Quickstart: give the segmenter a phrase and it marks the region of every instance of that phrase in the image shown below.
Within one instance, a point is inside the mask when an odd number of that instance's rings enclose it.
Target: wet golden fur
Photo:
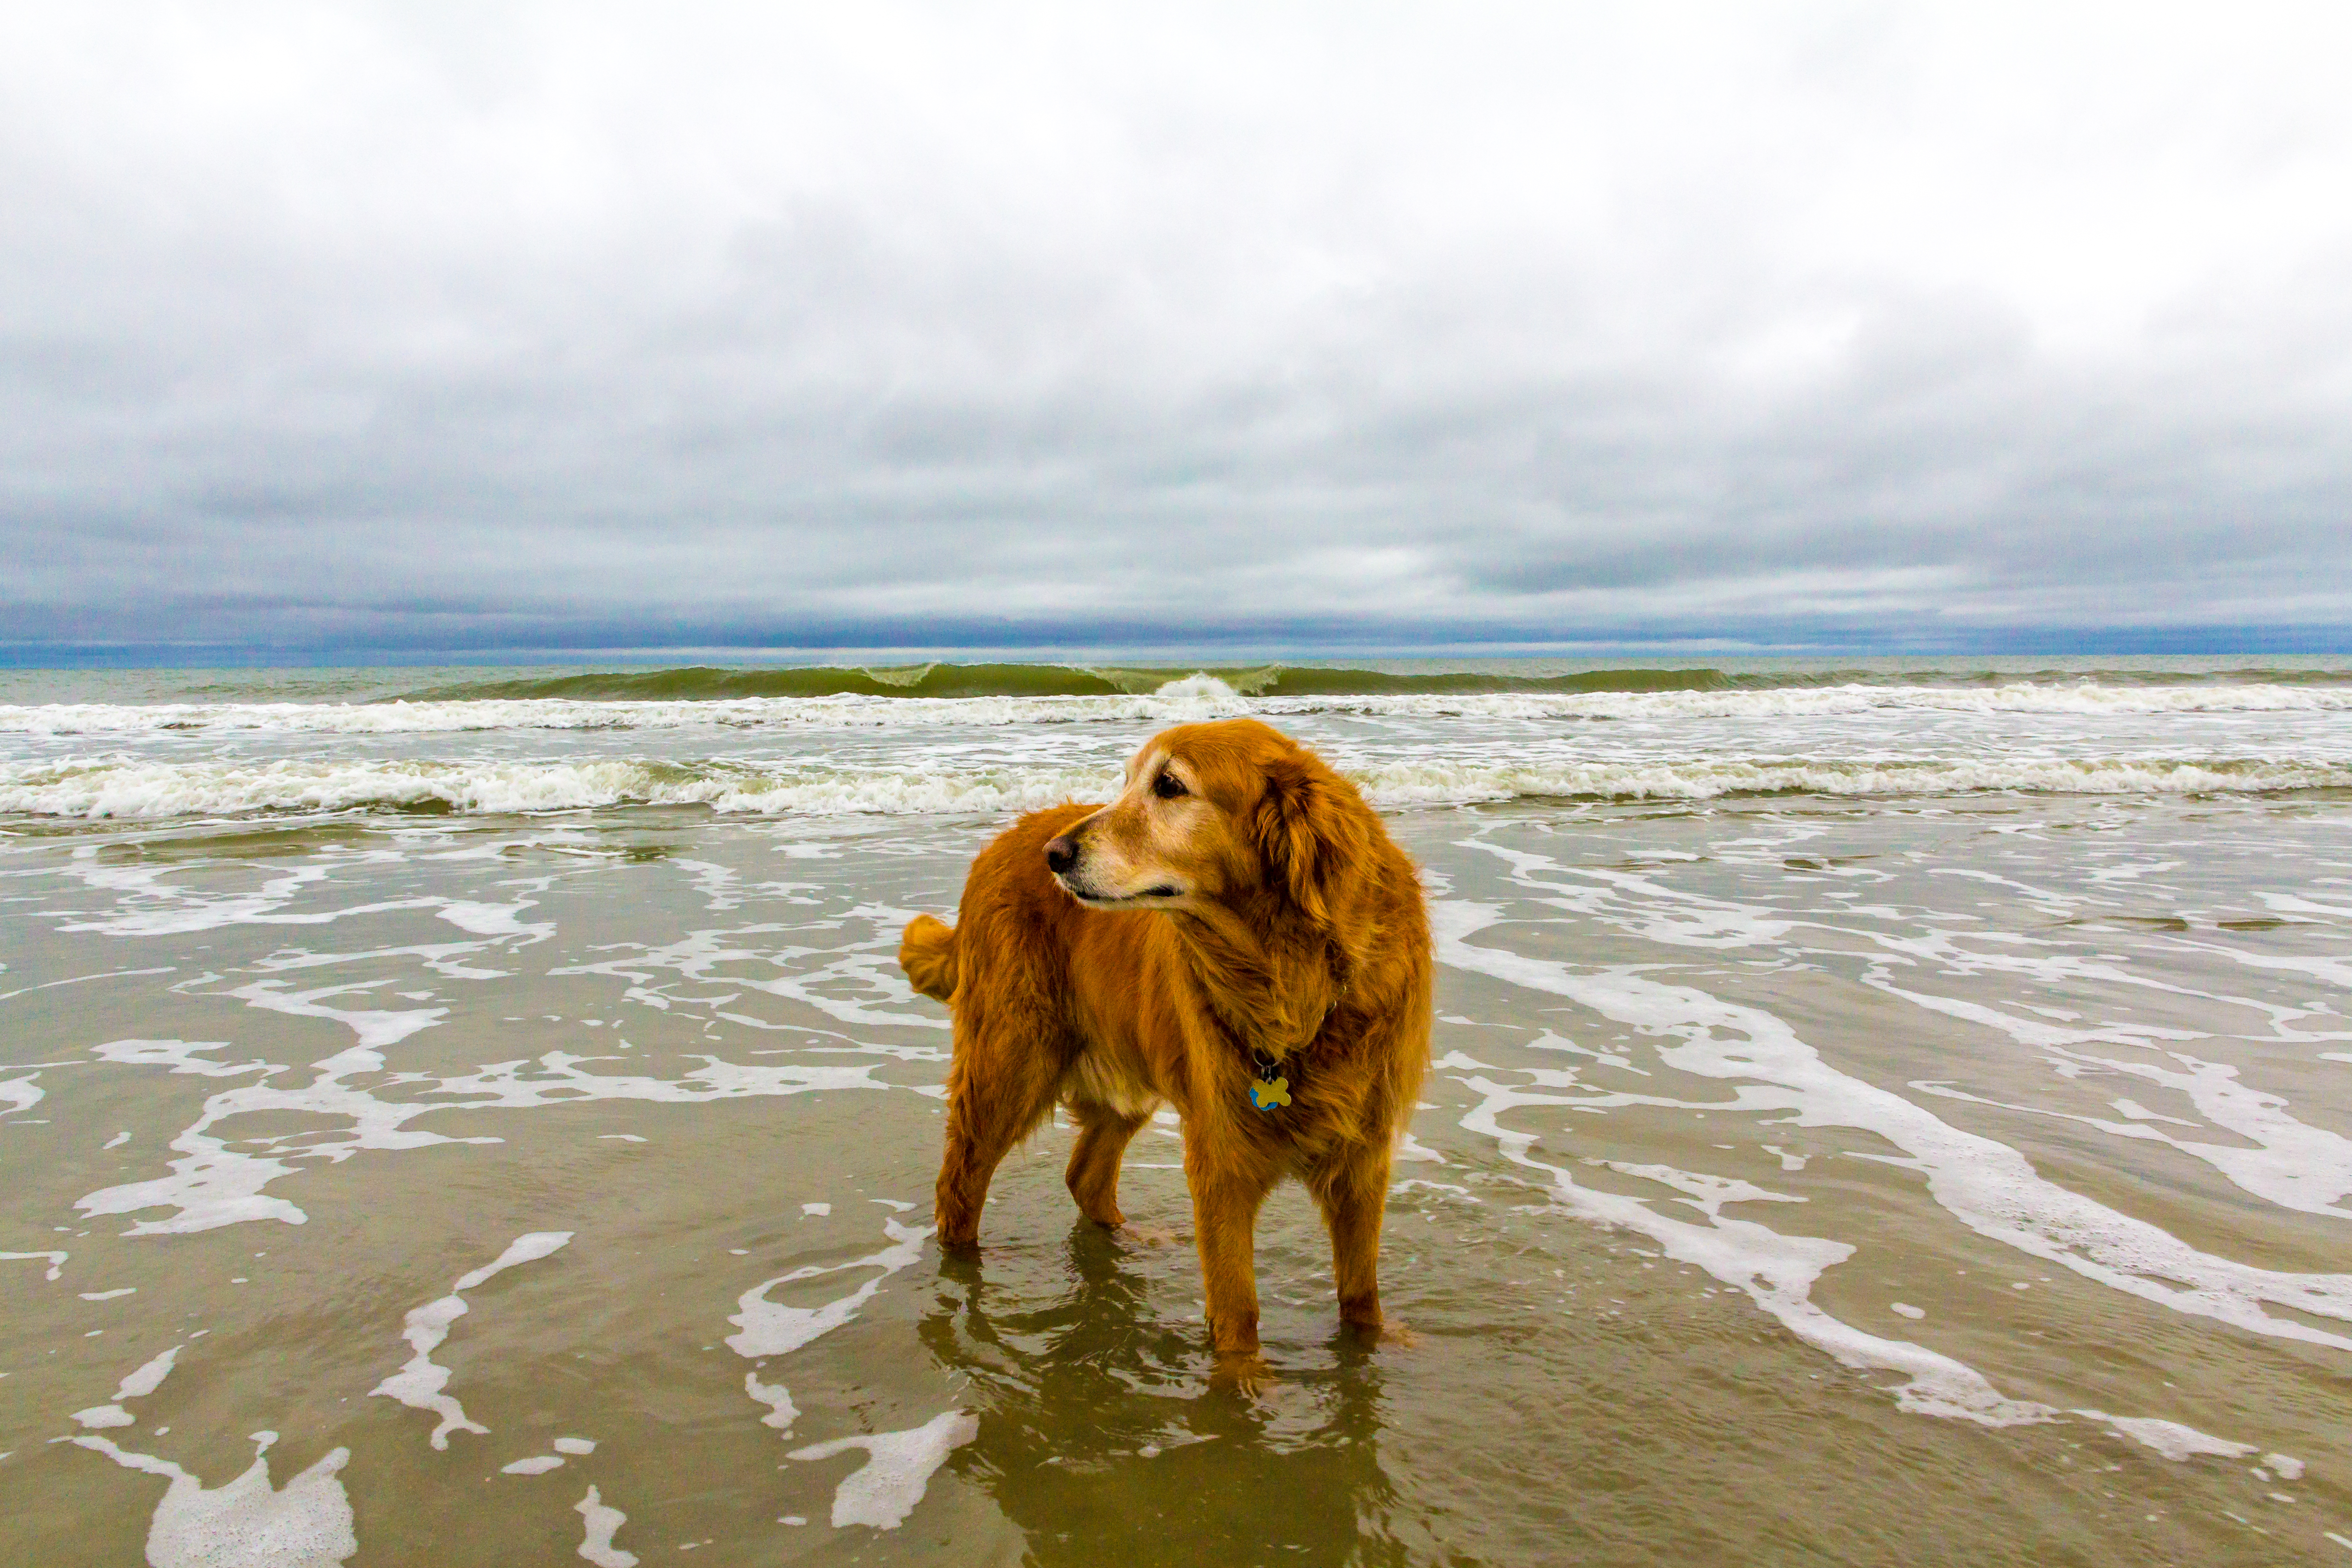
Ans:
[[[925,915],[908,924],[898,961],[917,988],[950,1005],[955,1026],[945,1153],[936,1189],[939,1234],[950,1249],[973,1247],[989,1182],[1000,1159],[1061,1104],[1079,1127],[1066,1183],[1083,1215],[1106,1227],[1124,1225],[1116,1196],[1121,1151],[1161,1103],[1180,1112],[1213,1344],[1223,1358],[1254,1363],[1259,1344],[1253,1226],[1262,1200],[1283,1175],[1298,1176],[1318,1202],[1332,1238],[1340,1317],[1361,1331],[1381,1327],[1376,1263],[1392,1147],[1412,1112],[1429,1055],[1432,970],[1426,917],[1416,870],[1351,784],[1278,731],[1249,720],[1177,727],[1138,752],[1118,798],[1107,806],[1069,805],[1025,816],[975,858],[953,930]],[[1253,1049],[1279,1061],[1293,1100],[1271,1112],[1252,1108]],[[1048,847],[1066,864],[1049,871]]]

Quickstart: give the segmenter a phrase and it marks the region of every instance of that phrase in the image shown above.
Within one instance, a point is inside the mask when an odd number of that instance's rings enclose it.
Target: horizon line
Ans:
[[[1193,664],[1234,667],[1364,659],[1384,662],[1645,659],[1680,666],[1706,660],[1888,660],[2064,658],[2297,659],[2352,658],[2352,634],[2327,647],[2289,638],[2290,647],[2257,638],[2188,647],[2174,639],[2021,638],[2015,646],[1769,642],[1699,638],[1628,642],[1608,641],[1408,643],[1140,643],[727,645],[701,644],[529,647],[278,647],[228,644],[0,644],[0,670],[453,668],[730,664],[858,668],[926,663],[1044,665]]]

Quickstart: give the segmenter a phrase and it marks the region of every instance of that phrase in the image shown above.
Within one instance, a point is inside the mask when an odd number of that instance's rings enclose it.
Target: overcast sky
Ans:
[[[1694,642],[1909,647],[2352,646],[2352,7],[2022,5],[825,5],[245,6],[10,5],[0,33],[0,642],[407,649],[762,644]]]

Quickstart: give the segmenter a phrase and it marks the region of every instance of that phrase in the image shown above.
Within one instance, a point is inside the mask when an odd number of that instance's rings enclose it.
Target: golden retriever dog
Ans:
[[[1163,1103],[1179,1111],[1212,1343],[1221,1361],[1254,1382],[1259,1344],[1253,1230],[1262,1201],[1285,1174],[1299,1177],[1318,1205],[1331,1237],[1342,1322],[1377,1339],[1382,1323],[1376,1266],[1393,1145],[1412,1113],[1429,1058],[1433,964],[1418,872],[1356,790],[1309,751],[1255,720],[1173,728],[1150,741],[1129,763],[1123,789],[1109,805],[1068,805],[1024,816],[975,858],[953,928],[919,915],[906,929],[898,960],[915,988],[950,1005],[954,1028],[944,1157],[936,1189],[938,1232],[948,1249],[974,1247],[986,1192],[999,1161],[1062,1104],[1078,1128],[1066,1182],[1082,1215],[1107,1228],[1124,1226],[1116,1194],[1123,1149]]]

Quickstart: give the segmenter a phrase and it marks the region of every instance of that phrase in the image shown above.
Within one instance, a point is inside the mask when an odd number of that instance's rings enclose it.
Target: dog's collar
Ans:
[[[1263,1113],[1291,1105],[1291,1076],[1297,1069],[1297,1053],[1279,1059],[1255,1044],[1248,1048],[1254,1077],[1247,1089],[1253,1107]],[[1339,1003],[1336,997],[1307,1038],[1307,1045],[1318,1037]]]

